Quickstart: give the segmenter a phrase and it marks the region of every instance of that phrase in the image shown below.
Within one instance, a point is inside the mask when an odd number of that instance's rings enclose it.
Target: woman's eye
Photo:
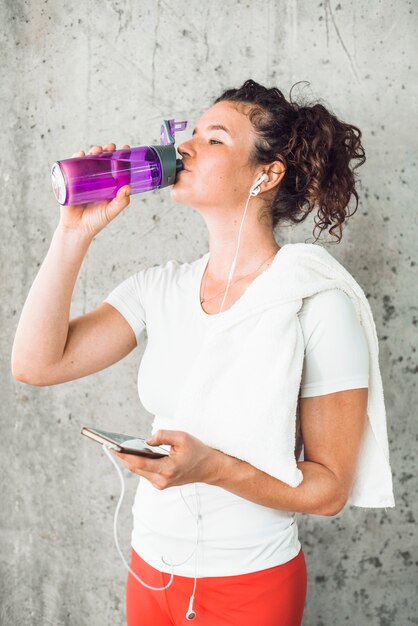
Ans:
[[[223,143],[217,140],[210,139],[209,142],[213,142],[213,141],[220,144]]]

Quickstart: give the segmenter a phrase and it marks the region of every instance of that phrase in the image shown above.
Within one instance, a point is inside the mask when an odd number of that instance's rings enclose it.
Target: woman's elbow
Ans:
[[[28,385],[41,387],[42,386],[46,386],[45,382],[35,372],[29,373],[25,370],[16,366],[16,365],[12,364],[11,371],[13,378],[17,381]]]

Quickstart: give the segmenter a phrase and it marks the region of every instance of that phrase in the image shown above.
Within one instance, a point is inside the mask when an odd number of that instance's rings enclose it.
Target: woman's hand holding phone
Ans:
[[[120,458],[129,470],[149,480],[154,487],[160,490],[170,487],[199,482],[203,482],[215,485],[221,468],[223,453],[206,445],[199,439],[184,431],[166,430],[158,430],[154,435],[146,439],[146,443],[153,446],[169,444],[171,447],[169,455],[159,459],[146,458],[130,454],[126,454],[112,450],[110,451]]]
[[[67,230],[79,232],[91,240],[120,213],[129,205],[130,199],[129,195],[130,191],[130,185],[124,185],[118,191],[116,197],[110,200],[106,200],[78,205],[60,205],[60,226]],[[112,152],[116,150],[116,146],[113,142],[104,146],[92,146],[87,154],[91,155],[101,154],[101,152]],[[82,150],[73,154],[71,158],[87,156]],[[119,149],[128,149],[131,147],[125,144]]]

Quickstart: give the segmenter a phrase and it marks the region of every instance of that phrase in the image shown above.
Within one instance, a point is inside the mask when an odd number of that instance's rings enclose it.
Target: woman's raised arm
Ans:
[[[95,310],[73,320],[69,320],[71,300],[79,270],[93,238],[129,204],[129,198],[124,192],[130,188],[126,185],[118,190],[117,196],[110,201],[104,201],[76,206],[61,206],[61,219],[55,231],[47,254],[31,287],[22,311],[14,340],[11,359],[12,374],[18,380],[35,385],[47,385],[74,379],[102,369],[123,357],[135,347],[136,339],[133,331],[122,315],[107,303],[103,303]],[[89,152],[96,155],[104,149],[100,146],[94,146]],[[115,144],[107,144],[105,151],[116,150]],[[84,155],[82,151],[72,156]]]

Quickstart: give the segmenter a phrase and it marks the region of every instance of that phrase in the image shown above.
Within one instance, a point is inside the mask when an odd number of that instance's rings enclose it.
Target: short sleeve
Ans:
[[[305,352],[301,386],[301,397],[309,397],[326,394],[349,389],[368,387],[369,371],[369,350],[365,332],[357,316],[354,305],[350,297],[343,290],[335,288],[323,291],[305,299],[299,315],[305,344]]]
[[[144,269],[130,276],[114,288],[105,299],[104,302],[110,304],[120,312],[131,326],[135,334],[138,343],[139,338],[146,325],[145,301],[144,294],[144,274],[146,270]]]

